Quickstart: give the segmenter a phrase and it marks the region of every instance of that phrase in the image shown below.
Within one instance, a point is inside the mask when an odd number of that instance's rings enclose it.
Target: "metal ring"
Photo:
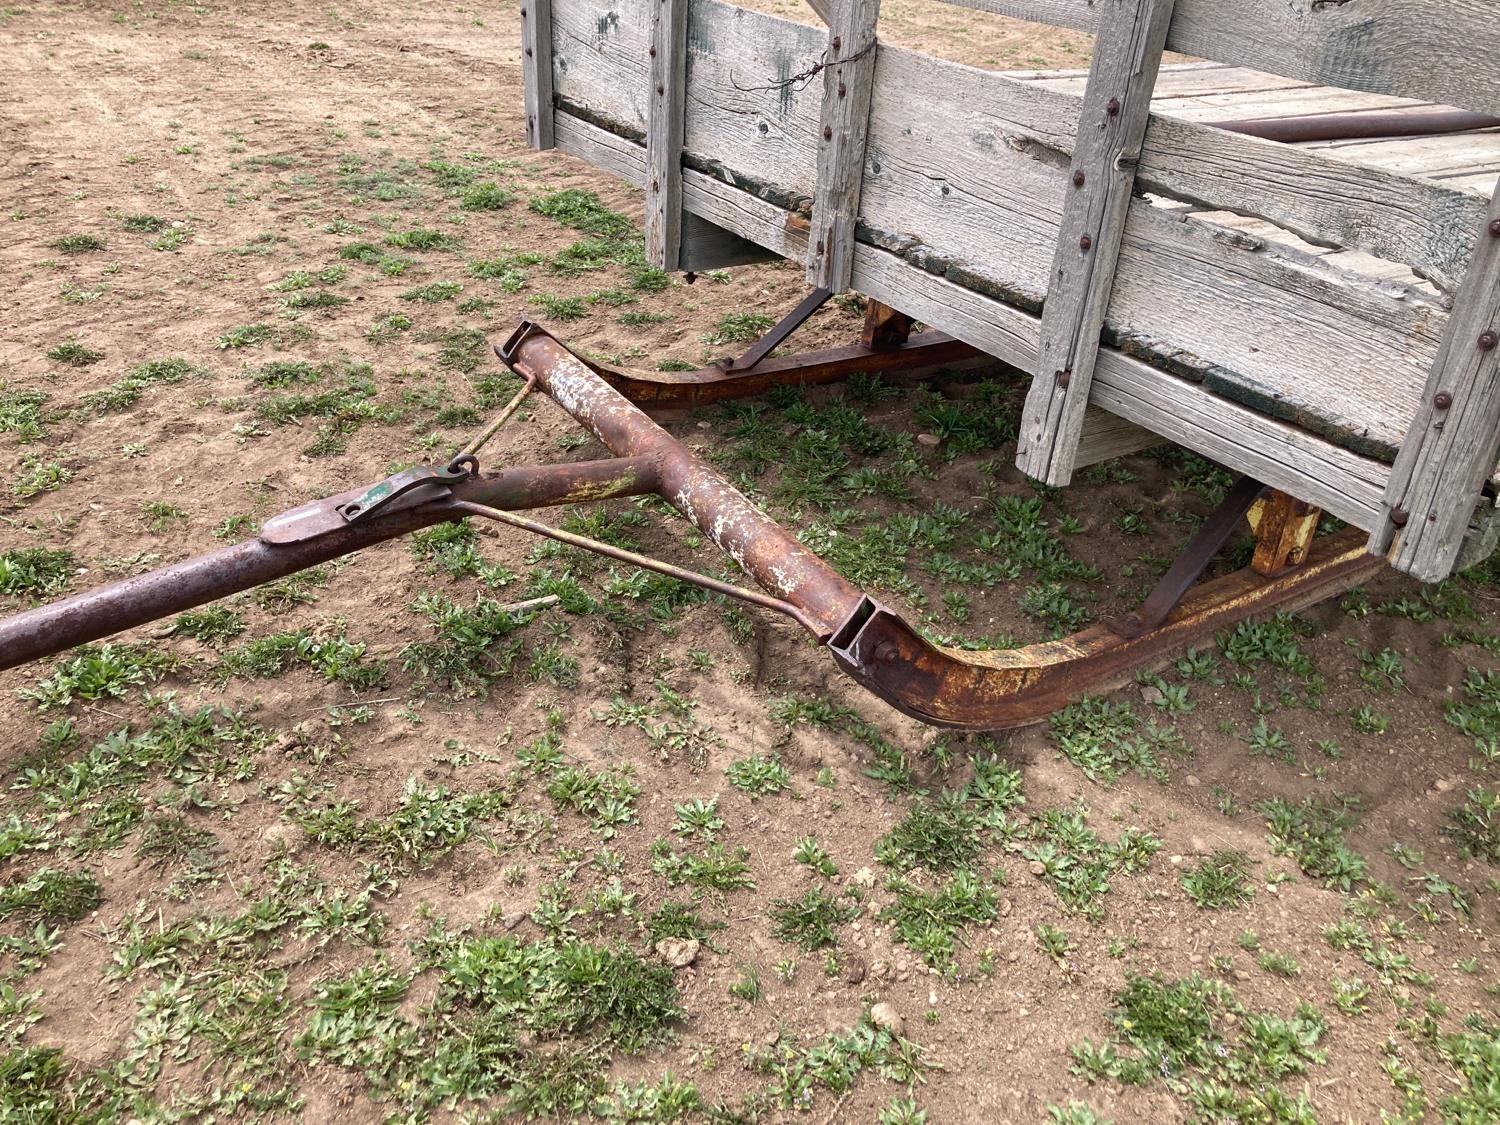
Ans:
[[[480,468],[478,458],[473,453],[461,453],[454,456],[448,463],[446,468],[449,473],[457,474],[462,473],[466,478],[478,477]]]

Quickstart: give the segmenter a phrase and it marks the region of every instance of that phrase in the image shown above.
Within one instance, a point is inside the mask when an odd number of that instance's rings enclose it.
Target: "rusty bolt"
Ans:
[[[831,141],[833,133],[831,126],[824,126],[823,135],[825,141]]]
[[[1072,181],[1075,187],[1082,187],[1086,181],[1086,177],[1084,171],[1078,170],[1073,173],[1072,177]]]
[[[1055,377],[1055,382],[1058,387],[1066,389],[1069,385],[1071,378],[1071,369],[1067,369],[1056,372]]]
[[[841,49],[841,37],[836,36],[831,39],[831,49],[835,54]]]
[[[1404,527],[1408,521],[1408,512],[1403,508],[1397,507],[1392,510],[1390,514],[1390,520],[1393,525],[1397,527]]]
[[[1452,397],[1450,393],[1444,391],[1436,394],[1433,401],[1435,408],[1439,410],[1446,410],[1450,408],[1452,404]]]
[[[1500,238],[1500,219],[1492,220],[1488,225],[1488,233],[1493,237]]]
[[[884,641],[877,646],[874,653],[874,660],[882,662],[890,662],[895,660],[899,657],[899,652],[896,645],[890,641]]]
[[[1480,350],[1484,351],[1488,351],[1495,348],[1500,339],[1494,331],[1486,331],[1479,336],[1477,343]]]
[[[1109,117],[1114,117],[1118,115],[1120,108],[1120,103],[1118,98],[1111,98],[1106,106],[1106,112]]]
[[[653,46],[648,49],[648,53],[651,58],[655,58],[657,55],[657,48]]]
[[[1085,234],[1080,237],[1079,244],[1081,250],[1086,252],[1092,247],[1092,240],[1090,235]]]

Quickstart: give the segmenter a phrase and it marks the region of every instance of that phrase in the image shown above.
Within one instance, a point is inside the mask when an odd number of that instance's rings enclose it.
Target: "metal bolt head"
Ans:
[[[1072,176],[1072,181],[1075,187],[1082,187],[1086,181],[1085,173],[1081,170],[1076,170]]]
[[[1118,98],[1111,98],[1106,106],[1106,112],[1109,117],[1113,117],[1117,116],[1120,110],[1120,103]]]
[[[1493,331],[1486,331],[1479,336],[1477,343],[1480,350],[1487,351],[1494,349],[1500,341],[1500,337]]]
[[[1085,234],[1080,237],[1079,244],[1081,250],[1086,252],[1092,247],[1092,240],[1090,235]]]
[[[824,126],[823,135],[825,141],[831,141],[833,134],[831,126]]]
[[[1438,392],[1434,397],[1433,403],[1436,409],[1441,410],[1446,410],[1450,408],[1452,404],[1452,398],[1451,393],[1445,392]]]
[[[520,16],[524,19],[527,15],[527,9],[524,7],[520,7]]]
[[[1393,525],[1397,527],[1401,527],[1405,526],[1409,518],[1408,512],[1403,508],[1397,507],[1392,510],[1390,514],[1390,520]]]
[[[664,85],[657,85],[656,90],[656,94],[659,96],[664,96]]]
[[[648,50],[649,57],[654,58],[657,56],[657,50],[655,46],[651,46]]]
[[[899,651],[896,645],[890,641],[883,641],[877,646],[873,655],[876,661],[885,662],[893,661],[899,657]]]
[[[841,80],[839,83],[837,92],[839,97],[842,98],[846,96],[846,84]]]
[[[1071,381],[1071,370],[1067,369],[1056,372],[1055,377],[1055,382],[1058,387],[1066,389]]]
[[[1488,232],[1491,237],[1500,238],[1500,218],[1490,222],[1487,228]]]
[[[525,49],[525,53],[528,58],[533,57],[533,49],[529,47]]]
[[[841,38],[838,36],[834,36],[831,41],[831,46],[833,53],[837,53],[841,48]]]

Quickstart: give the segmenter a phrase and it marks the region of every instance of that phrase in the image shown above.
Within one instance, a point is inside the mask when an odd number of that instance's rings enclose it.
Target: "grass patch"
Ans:
[[[821,888],[809,889],[797,899],[774,900],[769,910],[775,936],[782,941],[795,944],[805,951],[810,952],[839,944],[834,928],[853,920],[859,915],[859,908],[843,902],[836,896]]]
[[[1347,892],[1365,880],[1368,874],[1368,863],[1345,844],[1344,834],[1354,823],[1355,801],[1344,800],[1336,806],[1310,796],[1299,805],[1292,804],[1281,798],[1271,798],[1258,807],[1267,819],[1275,854],[1293,856],[1304,873]]]
[[[67,872],[49,868],[43,868],[25,880],[0,886],[0,919],[16,916],[36,921],[57,923],[77,921],[97,907],[102,899],[100,886],[92,874],[86,871]]]
[[[80,233],[63,236],[48,244],[54,249],[67,254],[73,254],[102,251],[107,249],[107,244],[104,239],[94,235]]]
[[[58,593],[70,583],[78,564],[73,552],[63,549],[41,548],[21,548],[0,553],[0,594],[12,596],[43,596]]]
[[[1241,851],[1226,849],[1215,852],[1183,873],[1180,882],[1189,897],[1198,907],[1205,909],[1223,909],[1236,907],[1249,902],[1254,894],[1249,878],[1249,857]]]
[[[74,340],[70,340],[55,346],[47,351],[46,355],[50,359],[77,368],[87,367],[104,359],[104,353],[88,347]]]

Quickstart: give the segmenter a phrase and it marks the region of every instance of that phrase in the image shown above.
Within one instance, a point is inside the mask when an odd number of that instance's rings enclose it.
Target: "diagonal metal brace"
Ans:
[[[1264,485],[1248,477],[1241,477],[1233,486],[1223,502],[1203,523],[1193,538],[1162,577],[1140,608],[1107,624],[1114,633],[1123,638],[1135,638],[1159,626],[1165,621],[1222,547],[1227,543],[1264,489]]]
[[[718,366],[726,372],[738,372],[750,370],[756,366],[831,298],[833,294],[829,289],[818,288],[813,290],[737,359],[720,361]]]

